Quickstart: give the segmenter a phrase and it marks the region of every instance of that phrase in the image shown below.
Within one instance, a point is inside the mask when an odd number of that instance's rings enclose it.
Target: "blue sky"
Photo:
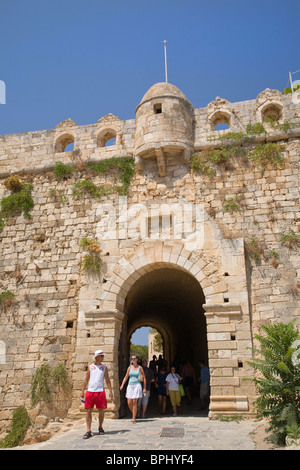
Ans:
[[[50,0],[0,0],[0,42],[1,46],[0,79],[6,83],[6,105],[0,104],[0,134],[51,129],[64,119],[71,118],[80,125],[94,123],[105,114],[112,113],[123,119],[135,118],[135,108],[144,94],[153,84],[164,80],[164,63],[163,40],[168,40],[168,80],[182,90],[196,108],[205,106],[218,95],[233,102],[254,98],[267,87],[283,90],[288,82],[288,72],[300,69],[299,43],[300,35],[299,21],[300,7],[299,0],[182,0]]]
[[[0,134],[5,134],[50,129],[69,117],[79,125],[95,123],[102,116],[112,113],[123,119],[135,118],[135,109],[144,94],[152,85],[165,79],[163,40],[167,40],[168,80],[181,89],[196,108],[205,106],[218,95],[233,102],[255,98],[266,87],[282,90],[288,83],[288,72],[300,70],[300,30],[299,26],[300,0],[158,0],[0,0],[0,79],[6,83],[6,105],[0,104]],[[143,328],[134,336],[134,342],[144,344],[147,336]]]
[[[133,334],[130,341],[134,344],[139,345],[144,345],[148,346],[148,338],[149,332],[151,328],[149,327],[144,327],[137,329]]]

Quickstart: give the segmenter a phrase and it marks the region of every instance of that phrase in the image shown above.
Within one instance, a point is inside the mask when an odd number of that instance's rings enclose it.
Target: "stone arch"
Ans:
[[[106,264],[106,282],[101,284],[100,294],[96,294],[100,283],[81,288],[78,321],[78,338],[84,337],[87,328],[91,334],[88,340],[89,348],[84,351],[79,343],[77,347],[78,364],[93,351],[102,347],[107,349],[107,360],[111,362],[112,378],[115,397],[110,409],[117,417],[122,411],[123,396],[119,392],[119,385],[128,364],[128,328],[148,325],[151,311],[143,305],[143,285],[152,285],[155,298],[160,300],[159,281],[170,274],[171,282],[164,281],[171,297],[185,276],[196,286],[190,298],[195,299],[198,287],[201,301],[193,304],[193,311],[189,324],[197,322],[196,318],[206,323],[206,350],[210,369],[212,374],[211,391],[211,412],[220,412],[226,409],[239,411],[248,410],[249,402],[248,397],[253,394],[243,382],[242,378],[246,373],[246,359],[252,356],[247,347],[252,347],[251,326],[243,239],[226,239],[215,221],[205,213],[201,224],[204,228],[204,239],[201,246],[186,239],[152,240],[143,239],[143,244],[136,240],[130,248],[121,250],[118,255]],[[172,361],[178,344],[180,317],[180,311],[174,311],[174,330],[172,323],[170,333],[170,356]],[[200,323],[184,332],[185,345],[190,333],[193,337],[192,346],[198,331],[205,331]],[[185,301],[185,294],[180,286],[180,301]],[[202,341],[198,353],[204,346],[204,337],[202,332]],[[159,319],[165,315],[161,306]],[[161,325],[168,330],[169,323]],[[158,318],[152,315],[152,323]],[[137,310],[141,307],[142,314]]]
[[[117,138],[117,130],[113,127],[108,127],[110,128],[105,128],[103,129],[99,132],[98,133],[96,137],[97,141],[97,146],[100,147],[105,147],[107,144],[111,139],[115,139]],[[114,146],[116,143],[116,139],[115,141]]]
[[[210,125],[210,130],[212,131],[216,131],[215,127],[220,124],[227,124],[229,129],[231,126],[231,120],[232,116],[230,112],[229,111],[224,109],[221,109],[216,111],[211,115],[209,119]]]
[[[64,133],[60,135],[56,138],[55,145],[55,152],[57,153],[64,152],[67,146],[70,144],[75,142],[75,137],[73,133],[69,132],[64,132]]]
[[[221,230],[215,221],[205,213],[203,213],[199,230],[204,232],[200,235],[200,245],[198,245],[197,233],[192,237],[184,241],[176,240],[166,240],[144,241],[143,245],[137,246],[131,255],[119,258],[112,272],[112,276],[104,286],[103,308],[112,308],[118,311],[123,312],[126,297],[133,284],[143,275],[159,267],[172,267],[193,275],[203,288],[204,295],[213,301],[223,301],[222,293],[212,296],[214,292],[213,284],[221,282],[223,270],[228,271],[228,267],[222,265],[224,257],[222,253],[233,252],[232,261],[236,255],[244,257],[244,248],[242,239],[237,241],[224,239]],[[213,253],[214,262],[211,262],[211,253]],[[205,284],[201,284],[205,279]]]
[[[262,122],[266,121],[266,118],[271,118],[273,122],[277,122],[281,120],[282,119],[283,107],[281,103],[276,102],[272,102],[266,104],[260,108],[260,112],[261,114],[260,118]]]
[[[130,261],[123,258],[119,262],[119,270],[114,270],[115,276],[113,283],[117,287],[115,295],[115,308],[120,311],[124,310],[126,296],[133,285],[140,277],[154,269],[165,267],[171,267],[185,272],[194,276],[199,283],[207,277],[204,268],[208,263],[204,262],[200,257],[197,260],[192,258],[193,252],[184,249],[183,244],[176,243],[171,245],[160,243],[149,244],[147,248],[140,247]],[[206,290],[209,291],[212,282],[208,280],[204,289],[204,295]],[[106,287],[110,290],[110,285]]]
[[[132,326],[131,327],[127,333],[129,339],[135,331],[140,328],[144,326],[150,326],[151,327],[156,329],[161,335],[163,339],[164,345],[164,353],[169,350],[170,346],[170,336],[167,328],[159,322],[154,320],[149,320],[146,325],[144,321],[139,321]]]
[[[116,116],[112,114],[108,114],[99,119],[97,122],[96,139],[97,147],[105,147],[111,139],[115,139],[113,145],[119,145],[121,138],[120,132],[121,126],[121,120]]]
[[[135,267],[135,271],[127,276],[126,280],[119,286],[119,291],[116,297],[117,307],[123,314],[122,327],[119,344],[119,365],[120,377],[124,376],[129,363],[129,341],[132,333],[138,328],[144,326],[152,326],[160,332],[163,338],[164,347],[163,356],[169,368],[174,361],[179,363],[188,359],[198,371],[198,361],[203,358],[208,359],[206,324],[204,308],[205,299],[199,279],[206,276],[202,271],[201,266],[197,266],[197,260],[189,260],[190,251],[185,250],[180,252],[182,256],[178,253],[178,257],[172,261],[170,259],[172,255],[167,246],[162,246],[161,254],[157,256],[157,261],[145,260],[139,260],[141,265]],[[123,396],[121,395],[121,404],[120,413],[122,416],[126,409]],[[209,281],[206,286],[209,290]],[[118,275],[122,277],[122,271]]]
[[[284,119],[283,112],[283,105],[282,94],[277,90],[273,90],[268,88],[263,91],[257,96],[256,101],[256,114],[258,122],[263,122],[265,118],[269,116],[278,121]]]

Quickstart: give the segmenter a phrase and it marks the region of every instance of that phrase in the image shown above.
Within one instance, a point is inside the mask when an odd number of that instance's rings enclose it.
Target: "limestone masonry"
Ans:
[[[286,322],[295,319],[299,329],[300,258],[299,254],[300,222],[299,194],[300,106],[297,96],[267,89],[252,100],[234,103],[218,97],[204,108],[195,109],[179,88],[167,83],[157,83],[148,90],[136,108],[135,119],[123,120],[110,114],[89,125],[77,125],[71,118],[61,122],[54,129],[0,136],[0,183],[1,212],[0,229],[0,432],[7,428],[13,410],[20,405],[31,406],[31,384],[36,372],[44,363],[52,367],[64,363],[70,382],[68,392],[58,392],[47,412],[56,416],[79,416],[81,405],[79,397],[87,366],[92,361],[95,349],[103,348],[111,379],[114,398],[108,409],[108,416],[117,417],[124,415],[124,396],[120,394],[119,386],[129,362],[129,343],[132,333],[141,326],[152,326],[160,332],[164,341],[164,355],[169,365],[175,360],[190,359],[199,375],[198,360],[208,361],[211,376],[210,415],[227,412],[251,413],[255,392],[251,382],[242,381],[244,377],[253,377],[253,369],[247,364],[255,344],[254,335],[260,332],[260,325],[278,320]],[[24,213],[21,196],[33,201]],[[65,151],[69,143],[74,143],[74,150]],[[19,188],[12,186],[12,181],[22,182]],[[221,122],[227,129],[217,130]]]

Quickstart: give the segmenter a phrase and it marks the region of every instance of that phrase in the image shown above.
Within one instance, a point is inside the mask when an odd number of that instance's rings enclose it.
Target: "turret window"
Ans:
[[[162,104],[160,103],[156,104],[154,106],[154,112],[155,114],[159,114],[162,113]]]

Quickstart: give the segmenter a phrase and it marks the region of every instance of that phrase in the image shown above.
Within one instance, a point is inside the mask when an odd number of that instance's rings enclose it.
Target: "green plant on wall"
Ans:
[[[24,182],[20,179],[18,175],[13,175],[4,180],[3,185],[9,190],[13,193],[16,193],[21,191],[24,187]]]
[[[80,164],[75,167],[71,165],[67,165],[60,161],[56,162],[55,166],[53,171],[57,180],[65,180],[73,176],[77,172],[83,172],[86,170],[91,170],[95,176],[113,170],[117,170],[121,185],[113,185],[109,187],[106,185],[97,185],[88,179],[81,180],[74,184],[72,191],[73,198],[78,199],[86,194],[92,197],[100,199],[105,196],[109,196],[114,191],[121,195],[127,195],[131,181],[135,171],[134,159],[127,157],[112,157],[112,158],[101,161],[97,163],[85,165],[86,164]]]
[[[12,192],[12,194],[1,199],[0,218],[0,231],[3,229],[8,219],[14,218],[23,214],[26,219],[31,217],[30,213],[34,206],[34,202],[30,192],[33,190],[33,185],[24,183],[16,174],[6,179],[2,184],[8,189]]]
[[[246,133],[242,132],[227,132],[221,136],[217,135],[213,135],[208,138],[209,141],[220,141],[224,144],[219,148],[206,148],[201,151],[194,154],[191,158],[191,167],[194,173],[201,173],[211,178],[215,175],[217,165],[228,162],[233,158],[241,158],[246,157],[251,161],[263,172],[269,163],[275,168],[284,166],[282,154],[282,146],[277,143],[271,142],[255,145],[252,150],[247,150],[242,147],[242,143],[249,143],[252,136],[268,133],[262,123],[257,123],[253,124],[249,123],[246,128]],[[283,130],[287,130],[286,126],[281,125]],[[289,123],[290,127],[294,123]]]
[[[37,370],[33,378],[31,389],[31,406],[35,406],[38,402],[43,401],[47,403],[50,402],[51,396],[52,395],[50,381],[51,381],[50,366],[45,363],[39,368]]]
[[[53,171],[55,176],[57,180],[62,180],[70,178],[76,170],[75,169],[73,166],[67,165],[60,161],[56,161],[58,162],[55,162],[55,166]]]
[[[33,199],[31,195],[31,190],[33,189],[32,185],[27,185],[27,187],[23,189],[19,192],[3,198],[1,200],[1,216],[6,219],[15,217],[23,214],[25,218],[30,218],[30,211],[33,209],[34,205]]]
[[[239,212],[242,210],[240,204],[240,199],[238,195],[236,196],[234,196],[227,199],[221,209],[224,212],[231,212],[229,213],[235,212]]]
[[[119,173],[119,178],[122,185],[114,188],[120,195],[126,195],[128,191],[132,178],[135,172],[135,167],[134,160],[128,157],[124,157],[120,158],[112,157],[112,158],[93,164],[88,165],[96,174],[100,174],[112,169],[116,169]]]
[[[280,241],[285,244],[288,245],[289,248],[293,248],[300,244],[300,234],[296,234],[294,230],[290,228],[289,227],[289,232],[286,234],[281,234],[281,238]]]
[[[24,405],[16,408],[13,413],[11,430],[7,436],[4,439],[0,440],[0,448],[10,448],[15,447],[22,444],[23,440],[24,440],[25,434],[30,425],[30,419],[27,411]]]
[[[54,367],[50,367],[49,363],[43,363],[41,367],[37,369],[32,381],[31,388],[31,405],[34,406],[40,402],[50,403],[52,399],[55,386],[57,386],[63,389],[67,389],[69,383],[66,369],[64,364],[60,363]]]
[[[262,257],[264,253],[264,249],[262,245],[256,237],[252,237],[249,242],[246,243],[246,247],[248,252],[254,259],[257,262],[261,260],[261,255]]]
[[[279,253],[275,250],[270,250],[270,255],[272,264],[275,269],[278,267],[279,263]]]
[[[254,135],[263,134],[261,133],[267,134],[267,132],[263,125],[263,124],[258,122],[258,123],[253,124],[249,123],[246,127],[246,131],[248,135]]]
[[[61,205],[65,204],[66,200],[67,200],[67,196],[63,190],[52,188],[50,188],[49,191],[49,195],[52,200],[60,206]]]
[[[0,306],[5,312],[9,306],[13,304],[12,303],[16,295],[9,291],[3,291],[0,295]]]
[[[249,154],[249,159],[253,161],[256,166],[263,171],[264,171],[268,164],[275,168],[279,167],[283,168],[284,164],[282,154],[282,147],[279,143],[267,142],[269,143],[261,144],[257,145]]]
[[[288,120],[286,120],[282,123],[279,123],[277,119],[271,116],[267,116],[264,118],[264,122],[268,124],[275,130],[279,130],[285,132],[289,131],[291,128],[299,126],[299,123],[292,122]]]
[[[77,199],[81,198],[84,194],[87,194],[95,198],[100,199],[105,196],[107,196],[112,193],[112,188],[108,188],[103,185],[98,186],[91,181],[87,180],[81,180],[73,185],[72,191],[72,195],[73,199]]]
[[[201,152],[194,154],[191,159],[192,170],[197,173],[201,173],[211,178],[215,175],[217,166],[225,163],[235,157],[240,159],[246,155],[246,151],[240,146],[236,145],[226,147],[224,146],[218,149],[205,149]]]
[[[81,265],[82,269],[88,274],[97,275],[95,276],[100,276],[101,272],[102,262],[100,257],[101,249],[98,242],[85,237],[81,239],[80,244],[83,250],[89,252],[84,255]]]

